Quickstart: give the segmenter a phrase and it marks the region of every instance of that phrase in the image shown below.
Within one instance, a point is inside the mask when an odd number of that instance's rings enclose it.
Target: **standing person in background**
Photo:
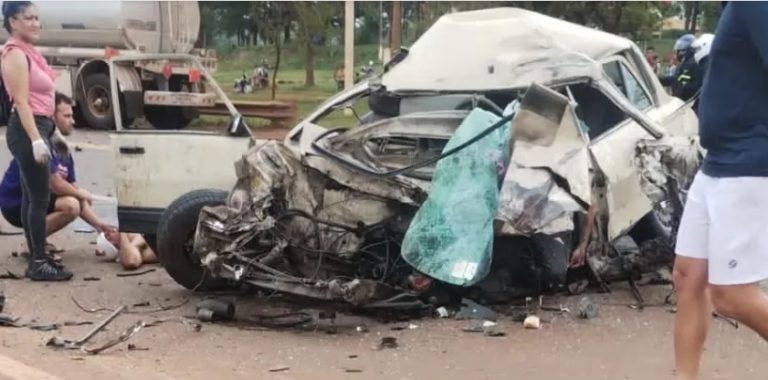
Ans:
[[[658,62],[658,57],[653,46],[646,47],[646,59],[649,64],[652,68],[654,72],[657,76],[661,74],[661,66],[659,60]]]
[[[5,28],[10,36],[6,42],[2,54],[2,78],[9,94],[14,103],[14,109],[9,118],[6,134],[7,145],[20,168],[22,191],[21,219],[27,244],[30,250],[30,261],[25,275],[33,281],[63,281],[71,279],[73,274],[63,266],[50,259],[45,251],[46,231],[46,216],[50,200],[49,180],[50,176],[50,138],[54,135],[55,127],[52,119],[55,110],[54,95],[54,85],[55,73],[33,45],[40,37],[40,25],[37,8],[29,1],[5,1],[2,7]]]
[[[768,219],[768,135],[768,56],[768,2],[728,2],[722,13],[709,57],[709,69],[703,86],[699,116],[699,133],[702,147],[708,151],[701,168],[690,188],[678,233],[673,277],[677,296],[677,308],[674,331],[674,346],[677,380],[693,380],[698,378],[700,362],[711,318],[711,304],[721,314],[741,322],[768,341],[768,297],[760,287],[760,282],[768,278],[768,238],[765,233]]]
[[[696,38],[691,34],[686,34],[679,38],[675,43],[674,47],[676,58],[679,63],[674,74],[661,78],[661,83],[672,88],[672,95],[686,101],[691,100],[700,90],[703,80],[703,76],[694,56],[693,44]]]
[[[709,56],[714,38],[714,34],[703,34],[695,40],[692,46],[694,53],[694,57],[699,67],[700,74],[703,81],[707,74],[709,63]],[[698,113],[699,99],[696,99],[693,106],[693,110]]]

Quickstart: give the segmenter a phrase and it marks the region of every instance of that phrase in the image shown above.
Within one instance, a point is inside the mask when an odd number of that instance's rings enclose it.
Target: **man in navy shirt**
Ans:
[[[102,222],[92,210],[92,195],[77,185],[76,180],[74,161],[72,157],[59,157],[52,148],[50,165],[51,173],[50,181],[51,191],[51,200],[46,221],[46,232],[48,236],[60,230],[73,221],[78,217],[82,218],[100,232],[115,229]],[[0,183],[0,211],[5,219],[11,224],[22,229],[21,216],[22,190],[20,182],[20,174],[18,164],[12,160]],[[70,135],[74,127],[72,100],[64,94],[56,93],[54,121],[57,128],[64,135]]]
[[[718,312],[741,322],[768,340],[768,297],[758,285],[768,277],[768,2],[728,2],[723,10],[709,57],[709,68],[704,83],[698,111],[701,143],[707,151],[702,167],[689,191],[677,239],[674,281],[678,298],[675,331],[676,377],[681,380],[698,379],[699,365],[711,315],[711,303]]]

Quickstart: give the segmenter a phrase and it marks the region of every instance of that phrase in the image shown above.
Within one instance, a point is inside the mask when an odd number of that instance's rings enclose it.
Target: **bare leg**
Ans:
[[[139,268],[142,264],[142,258],[140,250],[133,244],[129,234],[121,233],[120,236],[119,255],[120,261],[125,269],[132,270]]]
[[[64,196],[66,197],[58,197],[56,200],[54,211],[46,217],[46,236],[49,236],[57,232],[75,220],[80,215],[80,203],[75,197]]]
[[[712,285],[712,297],[716,310],[725,316],[738,320],[749,327],[760,335],[764,339],[768,340],[768,296],[763,292],[758,283],[753,284],[722,286],[718,286]]]
[[[711,308],[707,291],[708,281],[708,261],[703,259],[696,259],[677,255],[675,263],[673,276],[677,297],[677,310],[675,321],[674,341],[676,368],[676,376],[678,380],[693,380],[698,378],[700,362],[711,317]]]

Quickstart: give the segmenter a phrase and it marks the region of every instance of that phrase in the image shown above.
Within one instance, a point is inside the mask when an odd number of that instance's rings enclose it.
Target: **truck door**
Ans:
[[[114,174],[118,204],[118,216],[121,230],[128,232],[155,233],[156,224],[164,209],[177,198],[188,192],[201,189],[214,189],[230,191],[236,182],[234,164],[246,151],[251,140],[249,137],[235,137],[221,133],[194,131],[118,130],[111,135],[112,150],[114,155]]]

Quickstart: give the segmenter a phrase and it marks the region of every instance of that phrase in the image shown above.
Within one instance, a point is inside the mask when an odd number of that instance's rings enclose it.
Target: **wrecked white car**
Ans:
[[[666,94],[636,45],[626,39],[524,10],[504,8],[451,14],[441,18],[408,50],[402,51],[379,77],[334,96],[294,128],[283,142],[254,140],[248,152],[235,165],[238,181],[222,206],[214,193],[203,190],[182,197],[170,206],[160,224],[192,231],[157,237],[161,261],[173,279],[189,289],[209,289],[232,281],[315,299],[346,302],[366,308],[419,306],[421,295],[458,294],[488,301],[501,300],[527,292],[555,289],[571,280],[567,262],[584,228],[577,220],[593,206],[598,212],[582,277],[602,282],[630,277],[671,262],[670,238],[685,190],[702,157],[696,138],[697,121],[689,105]],[[490,138],[507,149],[486,162],[478,159],[476,171],[496,171],[498,181],[485,189],[493,196],[488,252],[480,249],[445,257],[445,250],[421,249],[405,255],[403,241],[420,209],[445,181],[433,181],[433,176],[447,176],[448,162],[469,151],[469,147]],[[353,129],[328,125],[328,115],[348,109],[360,115],[360,103],[369,107]],[[476,136],[459,141],[457,130],[466,126],[471,115],[480,113],[489,121]],[[478,186],[470,182],[452,185],[449,194]],[[492,132],[509,128],[507,135]]]

